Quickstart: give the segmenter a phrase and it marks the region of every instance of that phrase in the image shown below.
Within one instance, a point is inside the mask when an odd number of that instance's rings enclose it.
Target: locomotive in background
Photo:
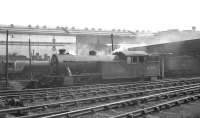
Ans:
[[[49,61],[35,61],[35,60],[31,62],[33,64],[29,65],[29,60],[9,60],[8,63],[8,69],[9,79],[14,80],[18,79],[22,80],[25,79],[29,79],[30,77],[30,75],[31,73],[33,78],[37,78],[37,76],[42,75],[49,72],[50,70],[50,68]],[[0,63],[0,78],[3,78],[5,75],[5,70],[6,62],[2,60]]]
[[[10,89],[19,90],[27,88],[37,88],[38,86],[37,84],[40,82],[37,80],[43,78],[44,75],[48,75],[50,71],[50,66],[49,61],[37,61],[33,60],[31,65],[29,65],[29,60],[9,60],[8,63],[8,81],[9,87]],[[5,78],[6,62],[4,61],[0,61],[0,89],[4,89],[6,82]]]

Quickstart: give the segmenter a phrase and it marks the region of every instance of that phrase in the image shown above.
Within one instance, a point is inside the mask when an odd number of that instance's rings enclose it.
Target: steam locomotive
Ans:
[[[160,62],[158,56],[155,56],[149,55],[143,51],[126,51],[122,52],[118,52],[113,55],[102,56],[94,55],[82,56],[78,56],[67,54],[62,53],[58,54],[54,54],[51,59],[51,63],[52,71],[54,74],[53,78],[63,78],[63,83],[64,85],[85,84],[99,83],[118,82],[131,81],[135,81],[143,79],[158,78],[160,77]]]

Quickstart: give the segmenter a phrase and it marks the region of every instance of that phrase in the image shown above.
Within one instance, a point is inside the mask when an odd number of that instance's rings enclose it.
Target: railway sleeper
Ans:
[[[83,110],[79,111],[81,110],[78,110],[70,112],[69,113],[67,116],[67,118],[70,118],[83,115],[86,114],[92,113],[96,113],[96,112],[105,110],[105,108],[104,107],[100,107],[100,108],[89,109],[87,108]]]
[[[107,100],[107,98],[103,97],[104,98],[99,98],[100,102],[108,101]]]
[[[107,97],[106,95],[105,97],[107,101],[114,100],[117,98],[114,96],[109,96]],[[125,97],[124,96],[120,96],[119,100],[120,99]]]
[[[127,106],[127,104],[125,103],[120,103],[116,104],[113,104],[108,106],[104,106],[104,110],[112,109],[116,108],[120,108],[120,106]]]
[[[92,99],[90,100],[80,101],[79,104],[88,104],[95,103],[99,101],[98,99]]]
[[[156,84],[154,88],[159,88],[163,86],[161,84],[157,84],[157,86]]]
[[[17,117],[21,116],[25,116],[28,115],[29,112],[25,111],[17,111],[13,113],[10,114]]]
[[[125,94],[122,96],[120,96],[120,100],[122,98],[130,98],[130,94]],[[115,97],[114,96],[114,98],[115,98]]]
[[[75,98],[74,95],[60,95],[61,99],[74,99]]]

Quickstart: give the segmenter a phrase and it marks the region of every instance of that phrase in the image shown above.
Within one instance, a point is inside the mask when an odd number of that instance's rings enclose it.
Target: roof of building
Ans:
[[[127,56],[144,56],[149,54],[144,51],[123,51],[123,53]]]
[[[34,27],[33,27],[30,25],[26,27],[24,26],[16,26],[12,24],[10,25],[0,25],[0,33],[4,33],[8,30],[10,33],[17,34],[23,34],[40,35],[57,35],[61,36],[78,35],[112,35],[110,34],[121,36],[128,36],[132,37],[137,35],[133,32],[126,30],[114,30],[110,31],[98,29],[99,30],[95,30],[94,28],[90,30],[86,29],[77,29],[73,27],[69,29],[70,28],[65,27],[49,28],[45,26],[41,27],[38,26]]]
[[[200,39],[194,39],[190,40],[181,41],[166,43],[162,44],[158,44],[145,46],[130,48],[127,50],[132,51],[146,51],[147,53],[154,54],[162,54],[169,55],[173,54],[178,55],[200,55]]]

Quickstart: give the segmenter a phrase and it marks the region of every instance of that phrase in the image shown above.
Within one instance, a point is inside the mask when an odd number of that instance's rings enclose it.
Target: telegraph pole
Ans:
[[[111,36],[111,41],[112,47],[112,51],[114,51],[114,47],[113,44],[114,46],[113,41],[114,43],[113,38],[113,34],[109,35]]]
[[[32,71],[31,67],[32,63],[32,56],[31,52],[32,54],[31,50],[31,46],[30,35],[29,36],[29,61],[30,73],[30,78],[32,81],[32,74],[31,69]]]
[[[7,29],[6,32],[6,60],[5,73],[6,85],[6,89],[8,86],[8,39],[9,33]]]
[[[76,55],[78,55],[78,41],[76,36]]]

